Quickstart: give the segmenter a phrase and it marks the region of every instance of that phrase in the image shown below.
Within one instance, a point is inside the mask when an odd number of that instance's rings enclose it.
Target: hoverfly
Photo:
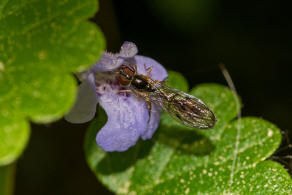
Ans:
[[[139,74],[137,72],[137,66],[135,65],[132,67],[126,65],[122,65],[118,71],[118,79],[121,85],[127,86],[130,88],[127,90],[122,90],[125,92],[133,92],[136,96],[144,98],[147,104],[149,115],[148,122],[150,118],[151,108],[151,102],[157,104],[165,110],[175,119],[183,124],[187,126],[192,127],[203,129],[207,129],[212,128],[215,124],[216,120],[215,116],[211,110],[207,106],[203,101],[193,96],[186,93],[170,87],[164,84],[164,81],[160,81],[151,79],[150,74],[152,70],[152,67],[148,68],[144,65],[144,67],[147,71],[147,75]]]

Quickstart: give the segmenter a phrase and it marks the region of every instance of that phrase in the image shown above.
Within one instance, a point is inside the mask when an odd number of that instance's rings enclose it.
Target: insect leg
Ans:
[[[147,123],[148,123],[150,122],[151,114],[152,105],[149,97],[148,93],[136,91],[134,91],[134,95],[136,93],[137,96],[139,97],[139,96],[143,98],[146,102],[148,110],[148,117],[149,115],[148,119]]]
[[[133,64],[134,71],[134,75],[138,74],[137,73],[137,64]]]
[[[148,110],[148,119],[147,123],[149,123],[150,122],[151,114],[152,105],[150,99],[149,98],[145,98]]]
[[[122,89],[124,90],[119,90],[118,93],[125,93],[126,96],[126,93],[131,93],[135,95],[137,97],[139,96],[131,90],[129,89]]]
[[[158,82],[161,84],[164,84],[168,82],[168,80],[166,79]]]
[[[127,89],[122,89],[124,90],[119,90],[119,93],[132,93],[134,91]]]
[[[161,84],[159,85],[167,83],[169,81],[165,80],[160,81],[158,80],[154,80],[155,85],[156,84]]]
[[[144,64],[144,68],[147,72],[147,75],[146,76],[150,78],[150,75],[152,71],[152,66],[151,66],[147,68],[146,65],[147,64]]]

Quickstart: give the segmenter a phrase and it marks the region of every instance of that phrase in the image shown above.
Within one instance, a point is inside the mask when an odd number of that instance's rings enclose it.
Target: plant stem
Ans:
[[[0,167],[0,195],[13,195],[14,189],[15,174],[16,168],[16,164],[14,163],[9,165]]]

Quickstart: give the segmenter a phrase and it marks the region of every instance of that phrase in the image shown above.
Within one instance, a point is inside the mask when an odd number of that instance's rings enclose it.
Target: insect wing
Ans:
[[[157,91],[152,99],[156,102],[172,116],[172,117],[185,125],[202,129],[206,129],[211,128],[215,125],[216,120],[215,116],[211,110],[207,106],[203,101],[193,96],[186,93],[173,88],[171,88],[165,85],[161,85],[157,87]]]

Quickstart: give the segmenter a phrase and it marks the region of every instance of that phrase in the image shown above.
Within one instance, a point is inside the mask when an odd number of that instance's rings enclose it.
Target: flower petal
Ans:
[[[135,56],[138,52],[138,50],[135,44],[131,42],[126,42],[128,41],[124,42],[121,48],[119,55],[120,56],[124,58],[129,58]]]
[[[137,55],[133,58],[125,59],[125,61],[124,63],[129,65],[136,64],[137,66],[138,75],[139,74],[147,75],[147,68],[153,67],[152,68],[152,70],[150,76],[152,79],[161,81],[166,79],[168,76],[166,69],[163,66],[153,59],[148,57]],[[146,66],[146,70],[145,68]]]
[[[94,84],[94,79],[92,73],[91,75],[79,85],[77,97],[75,104],[71,110],[64,117],[68,122],[75,123],[84,123],[89,121],[95,116],[97,101],[97,96]]]
[[[104,52],[104,53],[98,62],[91,67],[91,70],[94,72],[101,72],[110,71],[115,69],[119,67],[124,61],[124,59],[119,57],[115,54],[110,53],[106,52]]]
[[[131,146],[135,145],[141,135],[144,134],[147,129],[148,112],[145,101],[137,98],[132,95],[129,97],[118,95],[113,92],[111,93],[106,93],[99,97],[99,101],[100,105],[104,108],[108,116],[108,120],[104,127],[99,131],[97,135],[96,140],[98,144],[103,150],[108,151],[123,151],[127,150]]]

